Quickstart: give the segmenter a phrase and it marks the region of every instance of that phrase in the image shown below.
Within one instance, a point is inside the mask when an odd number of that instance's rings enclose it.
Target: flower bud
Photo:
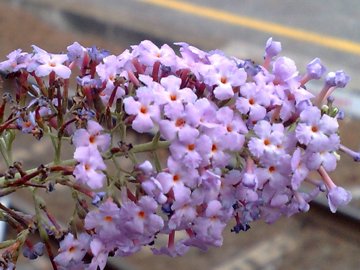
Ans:
[[[340,70],[339,71],[333,72],[329,72],[327,76],[326,77],[326,84],[328,87],[332,87],[343,88],[346,86],[350,79],[350,78],[344,71]]]
[[[281,52],[281,43],[276,41],[273,41],[272,37],[271,37],[267,40],[265,50],[265,57],[273,58]]]
[[[312,79],[320,79],[322,76],[326,71],[326,69],[322,64],[319,58],[314,58],[307,66],[307,72],[308,76]]]

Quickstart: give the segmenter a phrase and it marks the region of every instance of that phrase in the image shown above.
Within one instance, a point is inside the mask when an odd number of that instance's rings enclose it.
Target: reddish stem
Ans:
[[[168,242],[168,248],[170,249],[174,247],[175,239],[175,230],[172,230],[169,235]]]
[[[159,77],[160,63],[161,62],[157,61],[154,64],[152,74],[153,80],[157,82],[159,81]]]
[[[14,219],[18,222],[25,228],[29,227],[28,226],[28,222],[14,211],[11,209],[5,206],[1,203],[0,204],[0,209],[1,209],[11,216]]]
[[[49,257],[49,259],[51,263],[54,270],[57,270],[58,269],[56,264],[54,260],[54,256],[52,250],[51,251],[51,246],[48,240],[44,240],[46,249]]]
[[[60,226],[57,222],[53,215],[50,213],[46,207],[47,206],[42,206],[41,208],[45,213],[48,218],[54,226],[58,231],[61,231],[61,227]]]
[[[19,117],[20,116],[18,116],[13,118],[9,120],[8,120],[2,124],[0,126],[0,133],[2,133],[6,128],[10,126],[10,124],[17,120]]]

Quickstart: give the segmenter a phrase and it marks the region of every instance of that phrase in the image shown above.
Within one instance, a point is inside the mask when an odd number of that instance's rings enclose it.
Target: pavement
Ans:
[[[217,49],[222,49],[229,55],[261,61],[266,40],[271,36],[275,39],[282,42],[283,54],[294,59],[298,65],[299,70],[303,73],[307,63],[317,56],[322,60],[330,72],[343,68],[352,78],[346,91],[335,91],[338,103],[345,107],[346,112],[355,117],[360,118],[360,79],[357,75],[360,71],[360,23],[358,19],[360,15],[360,1],[352,0],[340,1],[336,0],[320,1],[280,1],[244,0],[240,1],[228,0],[222,1],[212,0],[178,1],[170,0],[64,0],[60,1],[40,0],[0,0],[28,9],[48,23],[67,31],[92,34],[114,42],[136,44],[145,39],[150,39],[158,45],[180,41],[184,41],[206,50]],[[321,83],[315,83],[311,86],[315,89],[321,88]]]

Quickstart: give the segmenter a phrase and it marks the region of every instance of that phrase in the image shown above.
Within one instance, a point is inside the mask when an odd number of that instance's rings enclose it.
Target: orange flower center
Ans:
[[[176,182],[180,180],[180,176],[177,174],[176,173],[173,177],[173,181]]]
[[[318,127],[316,126],[312,126],[311,128],[312,132],[315,132],[313,133],[318,132]]]
[[[95,138],[96,136],[95,135],[91,135],[89,138],[89,142],[92,144],[95,143]]]
[[[188,150],[193,151],[195,148],[195,144],[189,144],[188,146]]]
[[[213,152],[217,151],[217,147],[216,144],[213,144],[212,146],[212,150]]]
[[[147,107],[143,106],[141,106],[140,111],[141,113],[146,114],[148,110]]]
[[[32,124],[31,121],[26,121],[25,123],[24,121],[24,126],[27,128],[31,127]]]
[[[141,218],[145,218],[145,212],[143,211],[139,211],[138,214],[139,217]]]
[[[268,146],[269,145],[272,143],[270,141],[267,137],[264,141],[264,145]]]
[[[181,118],[180,118],[176,120],[175,125],[176,127],[180,127],[184,126],[185,122],[185,120]]]
[[[114,219],[110,216],[105,216],[104,219],[104,221],[108,222],[112,222],[113,220]]]
[[[227,82],[227,77],[224,76],[220,78],[222,79],[220,80],[222,84],[226,84]]]

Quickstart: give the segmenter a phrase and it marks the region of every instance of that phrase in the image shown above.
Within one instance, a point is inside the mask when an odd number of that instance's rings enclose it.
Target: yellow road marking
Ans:
[[[353,42],[348,40],[338,38],[327,35],[322,35],[315,32],[308,31],[297,28],[289,27],[274,23],[255,19],[249,17],[236,15],[232,13],[210,8],[204,6],[171,0],[140,0],[143,2],[154,5],[201,17],[234,25],[240,26],[273,35],[277,35],[318,45],[329,48],[348,53],[360,55],[360,43]]]

